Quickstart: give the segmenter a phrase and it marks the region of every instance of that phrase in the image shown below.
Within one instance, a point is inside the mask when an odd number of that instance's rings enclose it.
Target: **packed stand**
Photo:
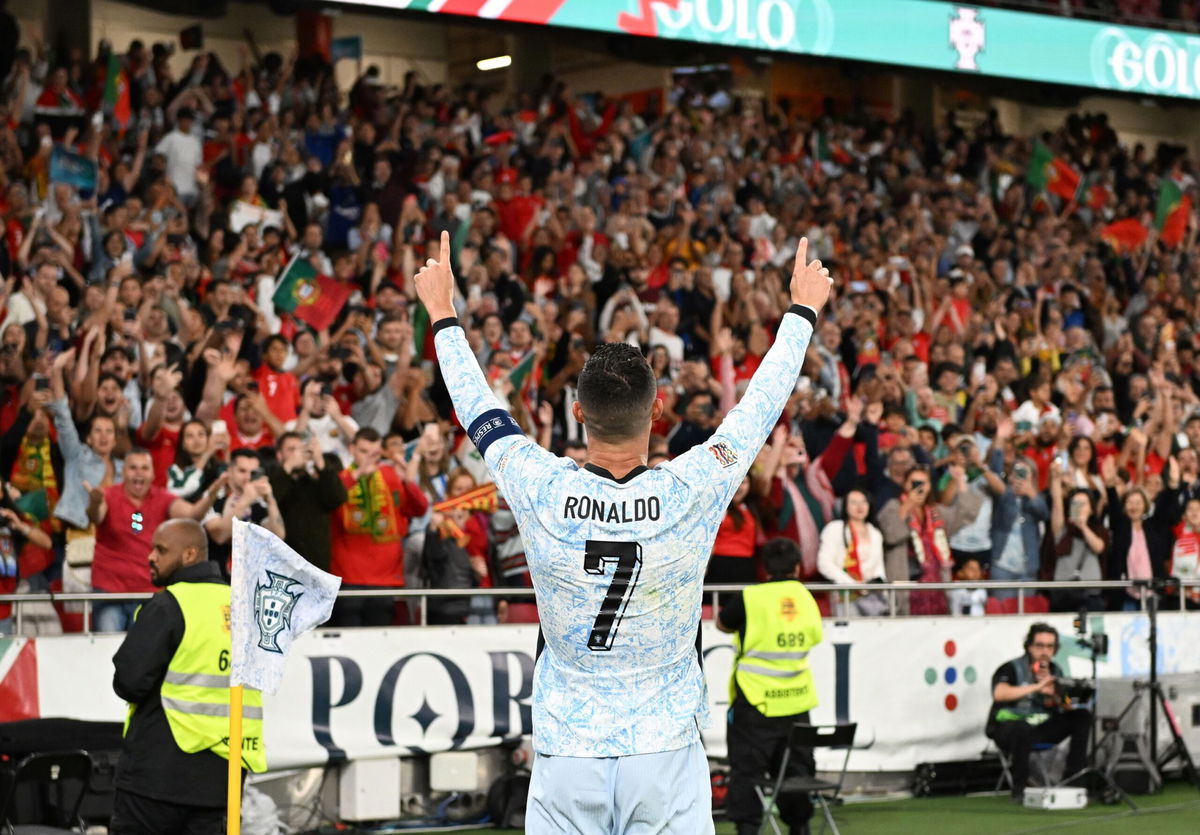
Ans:
[[[908,113],[890,124],[856,112],[814,119],[680,79],[662,116],[547,81],[513,101],[417,80],[388,88],[373,69],[340,93],[326,64],[267,55],[232,69],[203,53],[176,79],[166,49],[133,43],[125,55],[55,60],[21,51],[4,83],[3,194],[0,456],[4,485],[0,591],[153,591],[145,559],[154,527],[172,516],[200,519],[225,570],[234,518],[262,525],[351,588],[463,588],[464,597],[431,599],[425,611],[387,597],[343,597],[334,615],[340,626],[535,620],[531,597],[476,594],[477,589],[530,586],[515,521],[454,417],[410,278],[443,229],[452,237],[460,317],[486,374],[530,435],[582,465],[586,438],[573,416],[576,377],[594,344],[622,339],[644,349],[667,407],[652,431],[650,467],[705,442],[745,389],[786,310],[789,270],[800,235],[839,279],[792,400],[726,513],[708,571],[710,583],[748,583],[763,576],[758,549],[773,536],[799,542],[808,583],[962,582],[954,591],[856,592],[832,603],[862,614],[1015,611],[1015,593],[972,588],[981,580],[1131,580],[1119,593],[1059,590],[1046,603],[1056,609],[1139,607],[1152,589],[1131,581],[1196,576],[1200,544],[1200,433],[1193,325],[1198,294],[1188,160],[1118,144],[1102,116],[1075,117],[1037,142],[1006,136],[993,115],[968,131],[947,121],[922,131]],[[26,630],[79,629],[80,606],[25,610]],[[94,629],[124,629],[136,605],[109,601],[94,607]],[[1065,166],[1087,187],[1065,197],[1044,186],[1046,165]],[[1154,232],[1163,193],[1178,197]],[[11,605],[0,605],[0,630],[14,629]]]

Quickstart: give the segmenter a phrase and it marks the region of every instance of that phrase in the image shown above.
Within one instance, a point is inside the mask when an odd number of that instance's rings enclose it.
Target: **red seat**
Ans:
[[[703,604],[702,609],[701,620],[713,620],[713,606],[710,604]]]
[[[1024,611],[1027,613],[1046,613],[1050,611],[1050,605],[1049,600],[1045,595],[1037,594],[1026,597],[1024,603]]]
[[[1017,613],[1017,597],[1001,599],[990,597],[986,600],[985,609],[985,613],[990,615],[1013,614]]]
[[[817,603],[820,613],[823,618],[828,618],[832,617],[833,608],[832,601],[836,598],[836,593],[820,593],[814,594],[814,598]]]
[[[536,603],[509,602],[508,611],[507,623],[540,623]]]

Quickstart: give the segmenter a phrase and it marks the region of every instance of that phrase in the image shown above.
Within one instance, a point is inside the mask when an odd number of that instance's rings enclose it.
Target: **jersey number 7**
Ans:
[[[592,651],[610,651],[629,600],[633,593],[640,573],[641,563],[641,546],[635,542],[587,540],[585,544],[584,571],[590,575],[603,575],[608,565],[613,566],[613,577],[589,636],[588,649]]]

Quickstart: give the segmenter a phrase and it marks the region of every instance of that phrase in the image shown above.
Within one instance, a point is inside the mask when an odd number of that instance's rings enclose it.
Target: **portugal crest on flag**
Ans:
[[[302,306],[306,306],[314,304],[320,296],[320,288],[316,283],[309,281],[298,281],[293,289],[293,293],[297,307]]]
[[[290,592],[291,586],[296,585],[298,581],[266,569],[268,584],[257,584],[255,591],[255,614],[259,632],[258,647],[268,651],[282,654],[283,650],[278,645],[277,638],[280,632],[290,627],[291,613],[304,591]]]

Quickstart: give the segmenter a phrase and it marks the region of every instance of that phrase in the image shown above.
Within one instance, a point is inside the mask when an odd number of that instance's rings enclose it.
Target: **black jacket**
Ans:
[[[328,572],[331,559],[331,516],[347,499],[347,491],[340,478],[341,464],[336,456],[326,453],[324,468],[315,476],[303,469],[289,475],[276,465],[267,472],[285,528],[285,543],[316,567]]]
[[[176,744],[161,704],[160,689],[170,661],[183,638],[184,622],[181,609],[172,594],[165,591],[158,593],[143,606],[114,657],[113,689],[120,698],[137,706],[124,739],[115,782],[118,789],[153,799],[198,807],[221,807],[226,804],[227,760],[212,752],[184,753]],[[182,582],[223,582],[217,563],[210,561],[180,568],[171,579],[171,584]]]

